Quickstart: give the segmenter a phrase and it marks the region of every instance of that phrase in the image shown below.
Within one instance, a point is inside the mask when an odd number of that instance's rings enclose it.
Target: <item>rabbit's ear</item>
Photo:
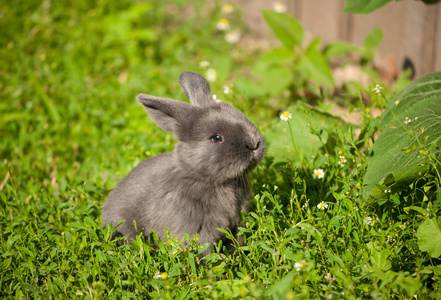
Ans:
[[[140,94],[135,98],[142,103],[145,109],[148,114],[157,125],[164,130],[173,133],[179,140],[183,122],[188,118],[191,112],[191,106],[186,103],[169,99],[157,97],[149,95],[144,94]]]
[[[179,83],[183,91],[186,95],[190,101],[193,106],[197,106],[202,107],[212,104],[214,100],[213,100],[209,84],[204,77],[197,73],[188,71],[183,71],[179,77]]]

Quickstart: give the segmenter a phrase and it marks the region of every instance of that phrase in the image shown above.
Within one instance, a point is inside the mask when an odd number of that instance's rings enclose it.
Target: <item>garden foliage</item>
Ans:
[[[381,199],[385,190],[400,190],[402,186],[425,176],[430,171],[439,169],[439,157],[441,153],[441,71],[418,79],[413,82],[405,89],[389,100],[389,108],[384,112],[379,126],[382,131],[372,148],[368,162],[368,167],[365,178],[364,198]]]
[[[392,0],[372,0],[368,1],[362,0],[346,0],[344,12],[346,13],[361,14],[368,14],[390,2],[392,2]],[[427,4],[433,4],[438,2],[441,0],[420,0],[423,2]],[[398,2],[403,0],[394,0]]]

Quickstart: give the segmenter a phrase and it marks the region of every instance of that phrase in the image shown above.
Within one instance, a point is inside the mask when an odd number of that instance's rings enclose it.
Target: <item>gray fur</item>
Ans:
[[[141,94],[136,99],[143,104],[147,112],[159,127],[174,134],[179,141],[174,151],[147,159],[134,168],[116,187],[107,198],[103,213],[103,225],[110,224],[114,226],[123,219],[127,220],[117,228],[117,234],[129,238],[136,238],[136,232],[133,224],[135,220],[139,231],[143,229],[145,235],[152,231],[156,232],[160,238],[164,240],[164,229],[168,228],[172,234],[181,239],[184,231],[191,236],[198,233],[200,243],[210,243],[224,239],[224,234],[215,228],[230,229],[234,234],[241,223],[240,210],[247,214],[250,194],[249,172],[262,160],[265,149],[265,142],[263,137],[253,124],[239,111],[224,102],[217,103],[213,100],[208,82],[200,75],[192,72],[183,72],[178,79],[182,89],[189,99],[192,105],[183,102]],[[224,139],[223,143],[215,143],[210,138],[217,134],[223,135]]]

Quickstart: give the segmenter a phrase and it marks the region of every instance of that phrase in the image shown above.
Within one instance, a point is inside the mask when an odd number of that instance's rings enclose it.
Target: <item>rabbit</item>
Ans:
[[[128,241],[136,237],[137,232],[132,222],[136,221],[137,230],[144,230],[143,234],[145,239],[151,231],[155,231],[161,240],[165,239],[164,232],[166,228],[177,238],[182,239],[185,231],[190,237],[198,233],[200,244],[211,243],[210,249],[213,243],[223,240],[224,245],[229,243],[217,228],[229,229],[234,235],[238,233],[237,227],[242,225],[239,211],[248,212],[250,189],[249,172],[262,161],[265,150],[265,140],[254,124],[239,111],[226,103],[213,100],[209,84],[199,73],[184,71],[179,77],[179,83],[183,91],[190,101],[191,105],[184,102],[142,94],[135,97],[144,107],[147,113],[160,128],[174,134],[179,142],[173,151],[146,159],[131,171],[108,196],[102,214],[104,227],[108,224],[115,226],[122,220],[127,220],[116,229],[115,236],[126,236]]]

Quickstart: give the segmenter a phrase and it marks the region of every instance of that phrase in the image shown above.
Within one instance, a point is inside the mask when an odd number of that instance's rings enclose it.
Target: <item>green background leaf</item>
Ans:
[[[283,13],[279,13],[274,11],[268,10],[263,10],[263,15],[267,23],[274,33],[285,46],[289,48],[300,45],[303,39],[304,30],[302,26],[298,20],[291,16]]]
[[[319,51],[316,47],[309,47],[306,51],[304,59],[300,60],[299,67],[309,79],[317,84],[321,84],[329,86],[334,86],[334,80],[328,63],[323,53]]]
[[[299,152],[300,156],[294,150],[291,138],[289,127],[286,121],[275,119],[268,130],[264,132],[266,138],[269,144],[267,154],[273,157],[275,162],[299,161],[303,157],[309,157],[312,153],[316,153],[323,146],[318,137],[311,133],[309,123],[316,130],[323,129],[321,136],[324,143],[328,142],[329,133],[336,127],[348,128],[350,125],[339,118],[317,109],[311,109],[306,117],[300,105],[294,105],[285,110],[292,114],[292,118],[288,122],[290,122],[293,133],[295,144]],[[310,108],[304,108],[307,112]]]
[[[387,3],[391,1],[392,0],[346,0],[345,4],[344,13],[362,14],[366,14],[371,12],[379,8]]]
[[[414,81],[399,93],[387,100],[390,106],[382,115],[382,120],[380,124],[380,128],[386,127],[391,122],[395,115],[406,113],[413,104],[418,101],[424,98],[429,97],[433,95],[441,95],[441,72],[437,72],[419,78]],[[399,105],[394,105],[397,100],[399,101]]]
[[[441,98],[437,96],[433,96],[416,102],[409,106],[400,102],[398,106],[404,107],[395,111],[394,118],[386,129],[379,136],[372,148],[372,155],[368,159],[368,168],[364,178],[365,187],[363,190],[363,196],[365,200],[370,196],[374,199],[378,199],[383,196],[383,192],[375,185],[380,184],[387,187],[392,187],[392,191],[395,186],[407,184],[420,177],[428,171],[427,157],[419,151],[426,151],[438,156],[441,152]],[[403,124],[407,120],[412,120],[407,124]]]
[[[426,220],[420,225],[417,231],[418,245],[421,251],[427,251],[431,257],[437,258],[441,256],[441,217],[437,217],[439,218],[434,218]]]

